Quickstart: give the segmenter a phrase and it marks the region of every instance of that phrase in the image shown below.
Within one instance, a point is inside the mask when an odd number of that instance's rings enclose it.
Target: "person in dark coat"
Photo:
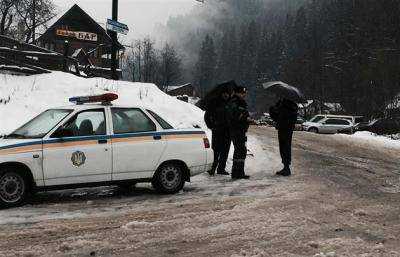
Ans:
[[[226,88],[221,94],[221,96],[217,98],[210,104],[213,106],[208,109],[205,114],[205,121],[207,125],[212,131],[212,148],[214,152],[214,160],[212,168],[208,173],[213,176],[216,170],[218,175],[230,175],[226,170],[226,164],[230,150],[231,140],[229,132],[227,116],[226,107],[231,97],[232,93],[230,89]]]
[[[247,139],[246,134],[248,130],[251,120],[249,116],[248,106],[245,100],[246,95],[247,91],[245,87],[238,86],[233,90],[235,91],[234,95],[227,106],[228,112],[229,125],[229,129],[234,148],[233,163],[231,177],[232,175],[232,179],[249,179],[250,177],[246,175],[244,169],[245,165],[245,161],[247,154],[247,149],[246,145]]]
[[[270,108],[270,115],[272,119],[276,122],[276,127],[278,131],[278,135],[280,152],[281,157],[284,168],[276,173],[277,175],[286,176],[291,176],[291,171],[290,167],[292,159],[292,139],[298,114],[298,105],[294,102],[287,99],[283,98],[278,101],[276,105]]]

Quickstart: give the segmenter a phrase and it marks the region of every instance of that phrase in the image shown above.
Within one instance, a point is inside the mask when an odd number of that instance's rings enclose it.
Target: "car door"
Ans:
[[[338,133],[338,131],[342,129],[349,128],[351,123],[350,121],[343,119],[329,119],[326,121],[326,125],[327,133]]]
[[[321,133],[335,133],[335,132],[337,128],[336,124],[336,120],[334,119],[329,119],[329,118],[325,120],[322,124],[323,124],[321,129]]]
[[[74,184],[111,181],[112,158],[111,141],[107,135],[107,125],[105,112],[104,108],[95,109],[80,111],[71,118],[62,126],[47,140],[43,143],[43,167],[45,186],[68,184]]]
[[[349,129],[352,127],[352,122],[350,120],[344,119],[342,120],[338,120],[337,128],[335,132],[336,133],[337,133],[340,131],[338,130]]]
[[[141,178],[148,178],[152,177],[159,164],[159,160],[166,146],[166,141],[158,131],[156,125],[140,108],[111,108],[111,112],[113,128],[112,144],[113,154],[113,170],[112,179],[116,181]]]

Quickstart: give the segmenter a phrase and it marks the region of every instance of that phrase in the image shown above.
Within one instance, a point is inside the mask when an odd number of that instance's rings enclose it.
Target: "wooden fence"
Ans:
[[[23,43],[5,36],[0,36],[0,70],[20,73],[28,75],[44,73],[50,72],[50,70],[72,72],[79,75],[79,68],[78,61],[74,58],[70,57],[66,57],[59,53],[42,48],[34,45]]]

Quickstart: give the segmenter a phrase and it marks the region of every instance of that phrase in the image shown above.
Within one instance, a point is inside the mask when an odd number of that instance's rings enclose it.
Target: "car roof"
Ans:
[[[319,114],[322,116],[329,118],[339,118],[343,117],[350,118],[356,117],[357,116],[345,115],[340,115],[324,114]]]
[[[337,116],[339,117],[325,117],[324,120],[345,120],[349,121],[351,120],[341,117]]]
[[[146,109],[142,106],[138,106],[130,105],[132,106],[118,105],[112,105],[94,104],[73,104],[69,105],[52,108],[49,109],[66,109],[81,110],[92,109],[108,107],[119,108],[133,108]]]
[[[328,119],[340,120],[347,121],[352,123],[352,121],[348,119],[344,118],[336,117],[326,117],[322,120],[330,120]]]

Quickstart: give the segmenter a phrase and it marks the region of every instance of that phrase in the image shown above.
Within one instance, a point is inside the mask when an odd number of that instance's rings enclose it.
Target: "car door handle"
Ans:
[[[161,140],[162,139],[161,135],[154,135],[153,138],[155,140]]]
[[[107,144],[108,140],[104,139],[101,139],[97,141],[99,142],[97,143],[102,144]]]

